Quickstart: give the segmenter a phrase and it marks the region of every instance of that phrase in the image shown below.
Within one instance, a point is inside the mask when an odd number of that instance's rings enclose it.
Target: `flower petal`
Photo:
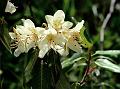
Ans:
[[[69,50],[68,47],[62,47],[58,45],[56,45],[55,48],[58,53],[62,56],[67,56],[69,54]]]
[[[37,34],[37,36],[38,36],[44,35],[45,30],[46,29],[41,27],[37,27],[35,28],[33,33]]]
[[[22,35],[26,33],[25,31],[25,27],[21,25],[16,25],[16,29],[13,30],[15,30],[17,34],[21,34]]]
[[[18,48],[14,51],[14,55],[17,57],[22,53]]]
[[[79,21],[78,24],[72,29],[75,31],[80,32],[80,29],[83,27],[84,21],[83,19],[80,23]]]
[[[52,34],[54,35],[58,33],[57,32],[55,29],[51,28],[47,30],[46,29],[44,33],[47,35]]]
[[[49,15],[46,15],[45,18],[48,24],[48,28],[50,24],[51,26],[53,22],[53,16]]]
[[[25,42],[21,41],[19,41],[18,45],[18,49],[22,52],[25,52]]]
[[[27,53],[31,48],[35,47],[35,42],[33,42],[33,41],[29,39],[28,41],[27,39],[26,46],[25,53]]]
[[[16,8],[13,3],[9,2],[9,0],[8,0],[5,10],[5,12],[8,12],[12,14],[16,11]]]
[[[54,15],[54,20],[57,21],[61,21],[61,23],[63,23],[65,18],[65,15],[63,11],[62,10],[58,10]]]
[[[28,28],[32,27],[35,28],[35,26],[33,22],[29,19],[24,20],[26,19],[22,19],[24,26]]]
[[[49,46],[48,41],[46,38],[43,39],[38,42],[38,48],[40,49],[39,53],[39,57],[42,58],[46,55],[45,54],[49,51],[50,48],[50,44]]]
[[[48,51],[49,51],[50,47],[48,44],[43,44],[45,45],[41,46],[41,48],[39,52],[39,57],[42,58],[43,58]]]
[[[15,33],[11,32],[9,32],[10,37],[13,39],[17,38],[16,37]]]
[[[56,34],[53,39],[55,43],[55,44],[59,45],[63,47],[64,46],[66,42],[66,38],[62,35],[58,34]]]
[[[76,52],[81,52],[81,47],[78,43],[78,42],[72,39],[69,39],[67,43],[67,46],[72,50]]]
[[[34,29],[38,32],[43,33],[45,30],[46,29],[41,27],[37,27]]]
[[[66,21],[62,24],[62,28],[67,28],[68,29],[72,27],[73,25],[73,23],[68,21]]]

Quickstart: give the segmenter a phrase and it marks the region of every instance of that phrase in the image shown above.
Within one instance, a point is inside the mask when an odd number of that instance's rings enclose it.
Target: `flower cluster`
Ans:
[[[81,52],[81,45],[78,40],[79,40],[80,36],[80,31],[83,26],[84,22],[84,20],[83,19],[80,23],[79,21],[75,27],[73,27],[73,23],[69,21],[65,21],[65,15],[63,11],[62,10],[58,10],[53,16],[49,15],[46,15],[45,18],[47,22],[46,26],[44,27],[35,27],[34,23],[29,19],[23,20],[25,19],[22,19],[23,23],[23,27],[22,25],[17,25],[15,29],[14,27],[13,30],[15,32],[9,32],[9,34],[14,42],[14,44],[16,48],[14,52],[14,54],[16,57],[20,55],[20,54],[25,52],[26,54],[31,48],[36,47],[38,47],[40,51],[39,52],[39,57],[42,58],[44,57],[47,52],[51,49],[52,49],[60,54],[60,55],[65,56],[69,54],[69,49],[70,49],[76,52]]]

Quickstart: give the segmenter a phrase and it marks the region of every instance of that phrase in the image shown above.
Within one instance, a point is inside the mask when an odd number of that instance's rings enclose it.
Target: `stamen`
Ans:
[[[13,50],[13,48],[17,48],[17,44],[11,44],[10,46]]]

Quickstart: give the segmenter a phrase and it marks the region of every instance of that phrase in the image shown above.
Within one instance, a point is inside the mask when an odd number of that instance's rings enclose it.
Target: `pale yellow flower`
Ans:
[[[68,21],[64,21],[65,19],[65,15],[63,11],[62,10],[58,10],[53,16],[49,15],[46,15],[45,17],[47,22],[48,23],[44,25],[46,26],[45,28],[39,27],[35,27],[34,23],[29,19],[25,20],[26,19],[22,19],[23,23],[23,25],[17,25],[16,28],[12,29],[14,30],[14,32],[10,32],[9,34],[14,41],[16,42],[15,44],[16,50],[15,48],[14,54],[16,57],[20,55],[22,53],[27,53],[30,49],[34,47],[38,47],[39,49],[39,53],[38,57],[43,58],[50,49],[52,49],[60,54],[60,55],[65,56],[69,54],[69,49],[70,49],[76,52],[81,52],[81,47],[80,40],[81,38],[80,33],[80,29],[82,33],[81,27],[82,28],[83,28],[84,20],[81,20],[83,21],[77,23],[77,25],[73,28],[70,27],[74,24]]]
[[[8,0],[5,10],[5,12],[8,12],[12,14],[15,12],[17,7],[15,6],[14,5],[14,4],[9,1],[11,0]]]
[[[20,55],[20,54],[25,52],[26,53],[33,47],[35,47],[37,43],[39,36],[39,34],[42,32],[39,32],[43,30],[39,30],[40,28],[39,27],[35,28],[34,24],[31,20],[27,19],[28,20],[23,20],[23,24],[25,24],[23,26],[21,25],[16,26],[16,28],[13,28],[13,31],[15,32],[9,32],[9,34],[13,41],[14,39],[15,43],[16,44],[12,44],[16,46],[14,47],[17,47],[15,51],[14,50],[14,54],[16,57]]]
[[[14,52],[14,55],[17,57],[22,53],[26,51],[27,53],[26,48],[26,46],[24,46],[28,43],[26,43],[27,39],[26,41],[27,38],[22,35],[17,31],[16,30],[14,27],[14,32],[9,32],[9,34],[13,41],[15,41],[14,45],[13,43],[12,46],[17,47]]]
[[[39,57],[42,58],[43,58],[48,51],[52,48],[53,50],[59,52],[57,53],[62,53],[59,51],[58,50],[64,47],[65,43],[65,38],[59,34],[57,34],[57,31],[55,29],[51,28],[49,29],[45,30],[43,34],[44,34],[44,38],[43,39],[39,41],[38,46],[39,50],[40,49],[39,53]]]
[[[66,44],[66,46],[70,48],[72,50],[76,52],[81,52],[81,46],[79,42],[78,41],[80,37],[80,33],[79,35],[80,29],[83,27],[84,21],[83,19],[80,23],[79,21],[78,23],[73,29],[69,29],[69,31],[65,34],[67,35],[65,35],[68,40]]]
[[[45,16],[46,20],[48,24],[48,28],[53,28],[58,32],[62,30],[64,30],[68,29],[72,27],[73,23],[68,21],[64,21],[65,17],[65,15],[63,11],[61,10],[57,10],[59,11],[55,12],[54,16],[48,15]]]

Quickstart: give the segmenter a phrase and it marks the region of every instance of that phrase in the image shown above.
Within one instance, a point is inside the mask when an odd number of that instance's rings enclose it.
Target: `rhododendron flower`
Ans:
[[[23,24],[25,24],[23,26],[21,25],[16,26],[16,28],[13,28],[13,31],[15,32],[9,32],[9,34],[13,41],[14,39],[15,43],[14,46],[18,48],[14,51],[14,54],[16,57],[20,55],[20,54],[25,52],[26,53],[30,50],[28,49],[32,49],[31,48],[36,46],[39,35],[38,37],[38,33],[39,34],[41,30],[38,29],[40,28],[35,28],[34,24],[31,20],[27,19],[28,20],[23,20]]]
[[[64,21],[65,17],[65,15],[63,11],[62,10],[58,10],[54,15],[55,16],[47,15],[45,17],[48,24],[48,28],[53,28],[58,32],[62,30],[68,29],[72,27],[73,23],[68,21]]]
[[[43,34],[44,34],[45,37],[41,40],[39,41],[38,46],[40,50],[39,53],[39,57],[42,58],[45,56],[45,55],[51,48],[55,51],[59,50],[59,49],[64,47],[65,43],[66,42],[64,37],[59,34],[57,34],[57,31],[55,29],[51,28],[46,30],[45,30]],[[59,51],[58,52],[61,54]]]
[[[17,7],[15,6],[14,5],[14,4],[9,1],[11,0],[8,0],[5,10],[5,12],[8,12],[12,14],[15,12]]]
[[[15,57],[16,56],[19,56],[20,54],[25,52],[26,54],[31,48],[36,47],[40,48],[39,49],[39,53],[38,57],[43,58],[50,49],[52,49],[57,52],[62,56],[65,56],[69,54],[69,49],[70,49],[76,52],[81,52],[81,43],[79,42],[85,41],[80,37],[84,37],[82,36],[80,36],[80,32],[83,32],[83,30],[80,30],[83,28],[84,20],[81,20],[83,21],[77,23],[77,25],[73,28],[70,27],[74,24],[68,21],[64,21],[65,17],[65,15],[63,11],[62,10],[58,10],[54,15],[55,16],[47,15],[45,17],[47,21],[47,24],[44,25],[46,26],[45,28],[41,27],[35,27],[34,23],[29,19],[26,20],[22,19],[23,23],[23,25],[17,25],[16,28],[12,29],[15,31],[9,33],[12,39],[16,42],[15,45],[17,47],[14,52]]]
[[[9,32],[9,34],[13,41],[14,39],[15,43],[12,45],[16,45],[14,46],[17,47],[15,51],[14,50],[14,54],[17,58],[21,53],[26,52],[28,52],[28,46],[27,48],[28,45],[27,44],[31,42],[29,42],[30,40],[28,42],[28,40],[27,36],[20,33],[19,31],[20,29],[18,31],[17,29],[19,28],[15,29],[14,27],[14,32]],[[22,30],[23,29],[21,29],[21,30]]]
[[[66,46],[70,48],[72,50],[76,52],[81,52],[81,44],[79,43],[80,35],[79,33],[81,28],[83,27],[84,21],[83,19],[80,23],[79,21],[78,24],[74,27],[75,28],[69,29],[68,33],[66,33],[67,38],[68,40],[66,44]]]

